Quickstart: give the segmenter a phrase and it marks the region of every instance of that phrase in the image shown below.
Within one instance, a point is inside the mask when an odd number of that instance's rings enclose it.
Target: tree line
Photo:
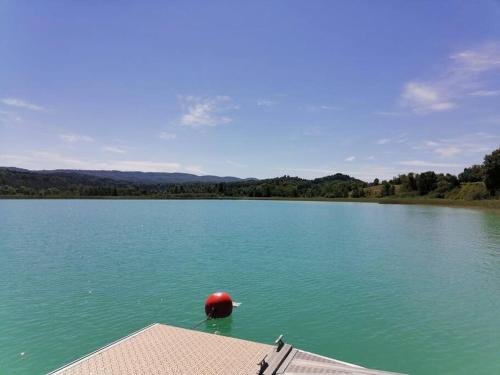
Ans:
[[[436,173],[432,171],[403,174],[388,180],[381,181],[377,179],[369,183],[341,173],[311,180],[286,175],[281,177],[262,180],[244,180],[233,182],[154,184],[134,183],[107,178],[66,173],[56,173],[44,174],[7,168],[0,168],[0,196],[9,197],[131,197],[158,198],[273,198],[380,198],[393,196],[402,198],[421,197],[477,200],[499,196],[500,184],[500,148],[490,154],[486,155],[482,164],[469,167],[457,176],[450,174]]]

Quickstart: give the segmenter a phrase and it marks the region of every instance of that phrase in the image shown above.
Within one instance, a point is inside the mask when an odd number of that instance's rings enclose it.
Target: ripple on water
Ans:
[[[43,373],[152,322],[161,322],[190,327],[204,318],[203,303],[207,295],[216,290],[227,290],[241,305],[231,318],[203,323],[198,329],[270,343],[280,334],[301,348],[368,366],[414,374],[482,374],[500,372],[500,215],[489,212],[432,207],[292,202],[224,201],[34,201],[0,201],[0,298],[4,302],[0,308],[0,373],[16,374]]]

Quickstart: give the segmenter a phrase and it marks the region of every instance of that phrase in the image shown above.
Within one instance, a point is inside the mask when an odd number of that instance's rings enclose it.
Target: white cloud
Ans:
[[[439,146],[439,143],[432,141],[426,141],[425,144],[426,146],[431,147]]]
[[[276,102],[272,102],[274,101],[263,99],[261,99],[256,102],[256,104],[257,106],[262,107],[272,107],[275,103]]]
[[[500,90],[480,90],[469,93],[468,95],[472,96],[487,97],[492,96],[496,96],[500,95]]]
[[[14,122],[22,122],[22,118],[15,113],[13,112],[8,111],[0,110],[0,122],[8,124]]]
[[[350,156],[346,158],[345,161],[350,162],[354,161],[356,158],[355,156]]]
[[[456,137],[434,140],[428,140],[422,143],[424,145],[412,147],[417,150],[426,150],[435,154],[443,158],[451,158],[458,155],[473,156],[479,153],[487,153],[498,147],[499,137],[494,135],[482,132],[479,132],[471,134],[467,134]]]
[[[76,134],[72,133],[69,133],[65,134],[59,134],[59,138],[65,142],[69,143],[84,142],[93,142],[94,140],[93,138],[89,136]]]
[[[159,136],[161,138],[159,139],[167,140],[171,140],[176,139],[177,135],[174,133],[165,132],[161,132]]]
[[[389,143],[391,140],[387,138],[383,138],[378,140],[377,139],[376,144],[381,145],[383,145]]]
[[[340,107],[329,105],[313,105],[309,104],[311,105],[307,105],[304,107],[306,111],[310,112],[327,111],[333,111],[338,110],[341,108]]]
[[[211,126],[215,126],[232,122],[232,119],[225,114],[236,107],[228,105],[232,98],[226,96],[218,96],[205,98],[192,96],[181,96],[180,99],[182,107],[185,113],[181,117],[180,121],[182,125],[194,127]]]
[[[205,173],[202,168],[202,166],[198,165],[188,165],[184,168],[186,172],[190,172],[191,173],[200,175]]]
[[[457,102],[466,95],[479,96],[491,96],[498,95],[498,90],[492,90],[482,89],[483,84],[479,78],[490,72],[500,69],[500,43],[489,43],[477,46],[473,49],[462,51],[450,56],[449,63],[437,79],[424,81],[418,80],[411,80],[404,85],[400,100],[402,105],[411,109],[414,113],[421,114],[427,114],[433,112],[437,112],[448,111],[458,107]]]
[[[435,149],[435,152],[438,154],[443,157],[450,157],[458,154],[462,151],[458,148],[453,146],[448,146],[450,147],[439,147]]]
[[[397,164],[406,166],[419,167],[428,167],[445,168],[449,168],[460,167],[460,164],[448,163],[443,163],[427,161],[417,160],[407,160],[403,161],[397,162]]]
[[[198,165],[186,165],[176,162],[165,162],[146,160],[127,160],[105,161],[99,161],[81,160],[57,153],[42,151],[34,151],[22,155],[0,154],[0,165],[12,166],[30,169],[88,169],[111,170],[134,171],[159,172],[179,172],[202,173],[202,167]]]
[[[37,111],[42,111],[44,108],[38,105],[33,104],[21,99],[15,98],[4,98],[0,100],[2,101],[1,102],[6,105],[20,108],[25,109]]]
[[[405,86],[402,96],[402,104],[412,108],[413,112],[418,113],[425,113],[450,110],[456,106],[453,102],[447,101],[445,94],[439,91],[439,89],[428,83],[412,82],[408,82]]]
[[[120,147],[114,146],[106,146],[102,147],[102,149],[103,151],[113,153],[122,154],[126,153],[126,150]]]
[[[474,49],[472,49],[461,51],[449,57],[457,63],[452,67],[455,71],[480,73],[498,68],[500,67],[500,44],[493,42],[480,45]]]

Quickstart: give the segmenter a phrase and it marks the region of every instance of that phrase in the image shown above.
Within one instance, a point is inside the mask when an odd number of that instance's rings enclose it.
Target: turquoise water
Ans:
[[[414,374],[500,374],[500,215],[494,212],[453,208],[345,203],[262,201],[209,201],[5,200],[0,202],[0,374],[42,374],[154,321],[189,327],[204,318],[203,304],[207,295],[219,289],[226,290],[243,305],[230,318],[201,325],[199,329],[269,343],[282,333],[288,341],[303,349],[365,366]]]

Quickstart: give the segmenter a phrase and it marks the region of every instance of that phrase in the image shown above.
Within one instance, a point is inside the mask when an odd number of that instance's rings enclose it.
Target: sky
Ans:
[[[0,165],[36,169],[104,169],[176,172],[262,178],[286,175],[314,178],[340,172],[367,180],[388,178],[411,171],[461,172],[463,168],[483,161],[483,156],[500,146],[500,0],[458,1],[300,1],[286,0],[264,1],[42,1],[0,0]]]

